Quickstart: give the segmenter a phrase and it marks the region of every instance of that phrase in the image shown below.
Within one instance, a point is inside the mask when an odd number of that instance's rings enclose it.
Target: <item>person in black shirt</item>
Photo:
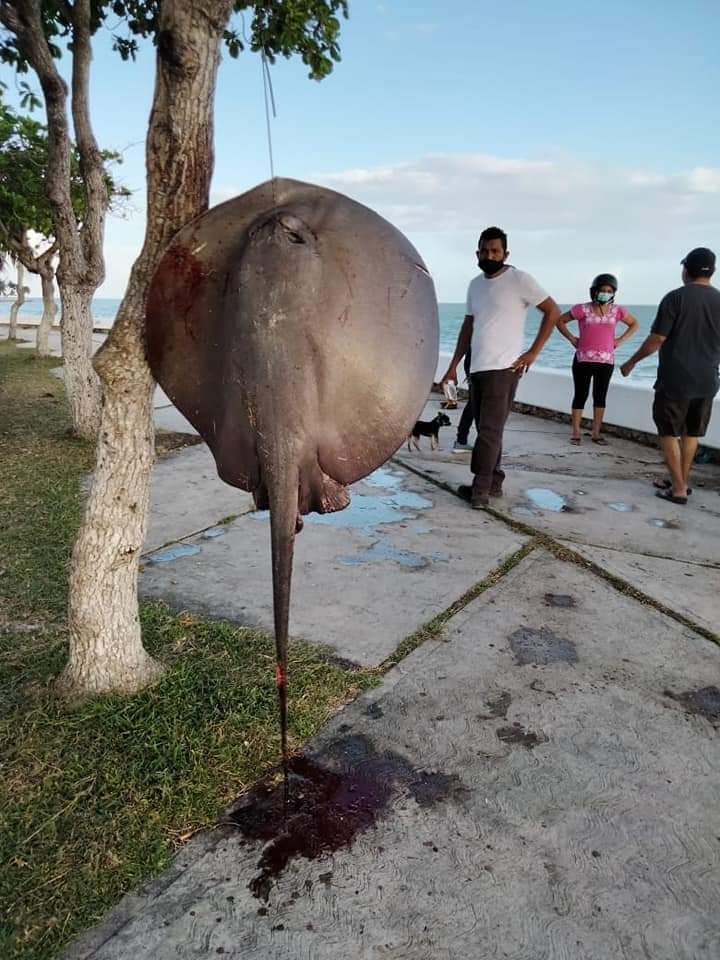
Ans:
[[[689,473],[698,447],[698,438],[705,435],[710,419],[713,401],[720,385],[718,369],[720,364],[720,292],[709,283],[716,265],[715,253],[706,248],[695,248],[683,259],[683,287],[673,290],[662,299],[650,334],[638,350],[621,368],[622,375],[627,377],[639,360],[660,350],[652,418],[656,425],[664,458],[670,474],[670,480],[657,481],[657,497],[682,505],[687,502]]]

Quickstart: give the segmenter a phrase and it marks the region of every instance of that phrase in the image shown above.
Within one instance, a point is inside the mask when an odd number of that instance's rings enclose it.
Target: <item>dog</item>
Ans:
[[[451,426],[451,419],[444,413],[438,413],[432,421],[417,421],[411,433],[408,438],[408,450],[411,450],[413,443],[417,451],[421,449],[418,441],[421,436],[426,436],[430,437],[430,447],[432,451],[439,446],[439,429],[443,426]]]

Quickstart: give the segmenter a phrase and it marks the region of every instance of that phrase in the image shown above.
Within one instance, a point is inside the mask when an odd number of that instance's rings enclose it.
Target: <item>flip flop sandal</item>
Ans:
[[[670,480],[666,479],[657,479],[653,481],[653,485],[656,489],[663,490],[669,490],[672,488],[672,484]],[[692,494],[692,488],[687,487],[687,492],[688,496]]]
[[[687,505],[687,496],[683,497],[672,494],[671,490],[656,490],[656,496],[658,498],[677,505]]]
[[[580,445],[581,443],[581,438],[579,437],[571,437],[570,439],[569,437],[569,442],[574,445]]]
[[[597,438],[592,438],[592,442],[599,445],[608,445],[608,441],[601,437]]]

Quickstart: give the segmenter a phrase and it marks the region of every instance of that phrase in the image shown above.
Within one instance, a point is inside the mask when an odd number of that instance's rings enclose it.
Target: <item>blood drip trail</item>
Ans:
[[[282,765],[284,782],[283,801],[284,818],[287,819],[287,810],[289,799],[289,759],[287,741],[287,682],[286,675],[287,667],[286,660],[279,660],[276,664],[276,685],[278,693],[280,712],[281,744]]]

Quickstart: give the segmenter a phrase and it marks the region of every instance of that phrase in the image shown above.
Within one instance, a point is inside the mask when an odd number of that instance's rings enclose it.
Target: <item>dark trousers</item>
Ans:
[[[589,395],[591,380],[593,391],[593,407],[598,408],[605,408],[608,389],[614,368],[614,364],[599,362],[581,362],[575,357],[573,361],[572,369],[574,384],[574,395],[571,409],[583,409]]]
[[[460,417],[457,430],[457,442],[463,444],[467,444],[470,428],[475,417],[472,398],[472,383],[469,381],[468,399]]]
[[[501,470],[502,444],[504,427],[512,405],[520,375],[508,368],[503,370],[483,371],[471,374],[471,393],[477,435],[471,458],[471,470],[474,475],[473,487],[476,492],[486,494],[492,489],[500,489],[506,474]]]

